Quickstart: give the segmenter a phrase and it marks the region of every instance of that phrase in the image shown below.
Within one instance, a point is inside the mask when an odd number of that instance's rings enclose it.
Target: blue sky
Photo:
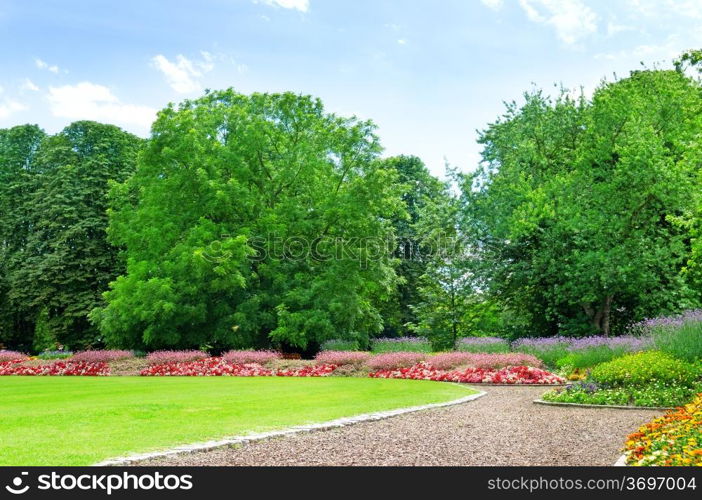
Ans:
[[[242,92],[288,90],[320,96],[330,111],[375,120],[387,155],[404,153],[420,156],[436,174],[443,174],[444,159],[464,170],[474,169],[480,157],[475,134],[504,111],[503,101],[517,99],[534,85],[554,91],[554,83],[591,93],[602,77],[624,76],[642,62],[666,67],[683,49],[702,48],[702,0],[296,0],[115,0],[50,1],[0,0],[0,128],[31,121],[54,133],[72,121],[84,118],[113,123],[146,137],[155,112],[168,103],[199,96],[204,89],[233,87]]]

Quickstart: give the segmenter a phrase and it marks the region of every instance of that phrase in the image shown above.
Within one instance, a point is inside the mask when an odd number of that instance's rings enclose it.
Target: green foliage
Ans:
[[[376,159],[380,150],[373,124],[327,114],[319,100],[290,93],[241,95],[229,89],[164,109],[153,127],[153,135],[132,178],[114,189],[109,234],[112,242],[125,248],[127,271],[110,285],[105,307],[96,309],[92,317],[110,345],[132,348],[191,348],[206,344],[216,348],[277,346],[303,348],[337,337],[364,342],[383,327],[377,304],[390,297],[397,280],[390,250],[394,242],[392,224],[404,211],[396,181],[397,173]]]
[[[551,100],[539,92],[527,94],[524,105],[510,104],[505,115],[483,131],[480,141],[484,146],[482,167],[475,173],[464,177],[461,227],[477,248],[476,282],[506,309],[521,329],[543,335],[562,334],[576,336],[609,333],[623,327],[628,321],[689,307],[700,300],[684,267],[690,257],[691,215],[697,204],[700,157],[699,131],[702,126],[702,93],[698,82],[676,71],[634,71],[629,78],[599,86],[591,101],[561,96]]]
[[[609,362],[598,365],[591,372],[592,379],[599,383],[614,386],[639,386],[653,384],[692,387],[698,382],[701,372],[693,365],[657,351],[649,351],[624,356]]]
[[[657,349],[677,358],[691,362],[700,362],[702,359],[702,322],[698,321],[685,321],[682,325],[662,326],[655,327],[650,331]]]

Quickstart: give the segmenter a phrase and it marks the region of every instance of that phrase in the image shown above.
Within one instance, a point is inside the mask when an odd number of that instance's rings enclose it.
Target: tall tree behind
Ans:
[[[431,249],[423,246],[418,227],[422,212],[428,204],[441,203],[447,196],[443,183],[431,174],[419,157],[402,155],[383,159],[384,166],[397,172],[398,183],[402,189],[402,199],[408,212],[393,222],[398,243],[395,255],[400,262],[396,270],[399,278],[397,291],[383,307],[384,329],[383,336],[402,336],[412,331],[410,326],[418,321],[414,308],[421,300],[419,291],[421,278],[427,271],[427,265],[432,260]]]
[[[36,125],[24,125],[0,130],[0,344],[28,347],[27,339],[30,343],[33,330],[33,317],[24,304],[11,300],[9,278],[24,261],[28,237],[32,229],[29,215],[30,201],[37,186],[37,178],[40,171],[36,158],[39,146],[46,134]]]
[[[31,230],[28,235],[23,261],[9,275],[9,295],[14,303],[23,305],[24,309],[33,313],[35,318],[44,313],[49,329],[58,342],[73,348],[83,348],[99,344],[100,340],[96,330],[88,321],[88,313],[100,303],[102,293],[121,270],[116,249],[106,242],[108,195],[110,181],[123,182],[135,169],[136,157],[143,141],[115,126],[86,121],[72,123],[58,134],[45,139],[38,150],[36,161],[41,172],[37,188],[29,201],[27,214]]]

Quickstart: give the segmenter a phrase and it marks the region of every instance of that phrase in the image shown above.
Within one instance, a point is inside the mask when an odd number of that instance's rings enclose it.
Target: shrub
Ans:
[[[43,360],[55,360],[66,359],[72,357],[74,353],[71,351],[60,351],[56,350],[54,351],[44,351],[39,354],[36,358]]]
[[[468,366],[476,368],[500,368],[510,366],[522,366],[543,367],[543,363],[532,355],[521,353],[479,353],[457,352],[435,354],[427,359],[427,363],[437,369],[442,370],[446,370],[456,368],[460,366]]]
[[[374,339],[372,342],[372,351],[376,353],[409,352],[414,352],[427,353],[431,352],[431,344],[427,338],[421,337],[399,337],[397,338],[384,338]]]
[[[245,364],[256,363],[262,365],[281,358],[281,354],[274,351],[232,350],[223,355],[223,359],[229,363],[242,365]]]
[[[629,355],[598,365],[591,372],[592,379],[599,383],[614,386],[658,384],[674,386],[679,385],[689,387],[693,386],[699,377],[699,371],[694,365],[677,359],[658,351],[649,351]]]
[[[371,354],[367,352],[351,351],[322,351],[315,358],[316,364],[331,364],[339,366],[349,365],[360,366],[364,364],[371,356]]]
[[[457,340],[456,349],[463,352],[488,353],[506,353],[510,351],[510,343],[505,339],[494,337],[467,337]]]
[[[581,370],[593,367],[599,364],[613,360],[626,354],[628,351],[622,348],[614,348],[604,345],[590,347],[568,352],[565,356],[556,361],[557,368],[572,370]]]
[[[353,340],[334,339],[330,339],[322,343],[320,347],[320,351],[355,351],[359,350],[359,346],[357,341]]]
[[[161,350],[163,351],[154,351],[147,356],[147,361],[152,365],[168,363],[174,363],[192,361],[200,359],[204,359],[208,357],[208,354],[204,352],[195,350],[173,351]]]
[[[400,368],[407,368],[417,364],[424,360],[426,357],[423,353],[413,352],[393,352],[389,353],[379,354],[372,357],[366,361],[366,366],[373,370],[392,370]]]
[[[19,360],[23,361],[29,358],[24,354],[16,351],[6,350],[0,350],[0,363]]]
[[[688,319],[677,325],[664,325],[656,326],[651,329],[651,336],[657,349],[673,356],[691,362],[695,362],[702,359],[702,320],[698,320]]]
[[[628,436],[625,447],[627,465],[642,466],[702,466],[702,454],[699,443],[702,443],[702,394],[698,394],[695,400],[691,403],[668,413],[640,427],[638,431]]]
[[[132,358],[134,354],[130,351],[122,350],[90,350],[76,353],[71,357],[71,361],[98,362],[110,362],[125,359]]]
[[[516,341],[512,344],[513,350],[533,355],[541,360],[547,365],[551,367],[557,366],[558,360],[564,357],[569,353],[568,348],[571,344],[571,340],[564,337],[557,336],[555,337],[531,338],[523,338]]]

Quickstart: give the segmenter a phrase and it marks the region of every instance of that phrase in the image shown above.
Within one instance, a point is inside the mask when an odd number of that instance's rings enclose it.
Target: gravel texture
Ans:
[[[480,387],[489,394],[472,402],[456,406],[404,415],[381,421],[362,423],[339,429],[303,434],[203,452],[189,453],[141,462],[136,465],[225,465],[248,466],[302,465],[317,466],[325,465],[448,466],[475,465],[558,465],[576,466],[593,465],[611,465],[619,458],[625,437],[646,422],[662,413],[658,411],[555,407],[533,404],[546,390],[541,387]]]

